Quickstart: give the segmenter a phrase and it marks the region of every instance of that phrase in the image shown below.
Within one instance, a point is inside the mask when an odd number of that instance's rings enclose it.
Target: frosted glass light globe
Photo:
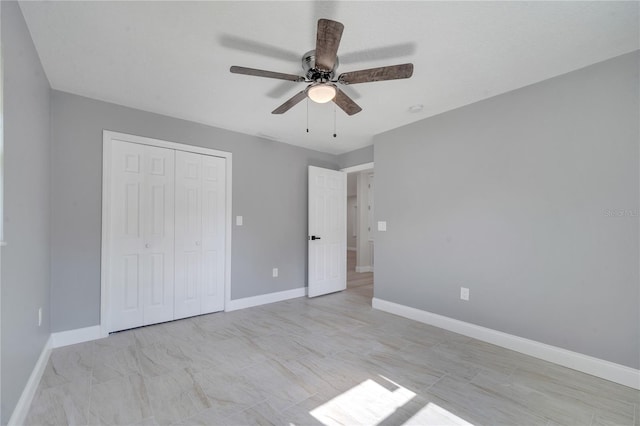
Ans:
[[[317,103],[326,103],[334,99],[336,93],[336,89],[333,85],[325,84],[312,85],[307,91],[307,96],[313,101]]]

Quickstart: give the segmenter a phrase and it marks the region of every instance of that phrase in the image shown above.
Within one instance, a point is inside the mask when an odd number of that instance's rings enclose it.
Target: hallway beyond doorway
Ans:
[[[353,289],[358,288],[357,293],[370,298],[373,298],[373,280],[374,272],[369,272],[359,273],[355,272],[356,260],[356,251],[350,250],[347,253],[347,289]]]

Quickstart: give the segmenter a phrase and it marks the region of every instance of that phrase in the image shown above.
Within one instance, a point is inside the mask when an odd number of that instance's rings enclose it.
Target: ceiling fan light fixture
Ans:
[[[310,99],[314,102],[322,104],[332,101],[349,116],[361,112],[362,108],[345,93],[337,88],[336,83],[347,85],[371,82],[410,78],[413,74],[413,63],[408,63],[348,72],[340,74],[336,77],[336,71],[339,63],[337,53],[344,28],[342,23],[328,19],[318,19],[315,49],[304,54],[302,58],[302,68],[305,72],[305,76],[296,75],[238,66],[231,66],[230,71],[232,73],[304,83],[309,85],[272,111],[272,114],[282,114],[288,111],[294,106],[306,99]]]
[[[307,96],[313,101],[317,103],[325,103],[329,102],[335,98],[336,94],[336,90],[335,85],[323,83],[311,85],[307,90]]]

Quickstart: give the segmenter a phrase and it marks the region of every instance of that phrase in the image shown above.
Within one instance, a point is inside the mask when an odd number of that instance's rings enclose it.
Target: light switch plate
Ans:
[[[469,300],[469,289],[464,287],[461,287],[460,292],[460,299],[467,301]]]
[[[387,229],[387,225],[386,221],[378,221],[378,231],[386,231]]]
[[[236,225],[238,226],[242,226],[243,224],[243,216],[236,216]]]

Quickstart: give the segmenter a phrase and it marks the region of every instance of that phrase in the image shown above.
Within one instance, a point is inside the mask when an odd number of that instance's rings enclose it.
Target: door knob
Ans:
[[[198,246],[200,245],[200,241],[196,241],[195,243],[197,247]]]
[[[146,243],[145,246],[145,248],[150,248],[150,244],[148,243]]]
[[[322,238],[320,237],[314,236],[310,236],[309,239],[312,240],[319,240]]]

